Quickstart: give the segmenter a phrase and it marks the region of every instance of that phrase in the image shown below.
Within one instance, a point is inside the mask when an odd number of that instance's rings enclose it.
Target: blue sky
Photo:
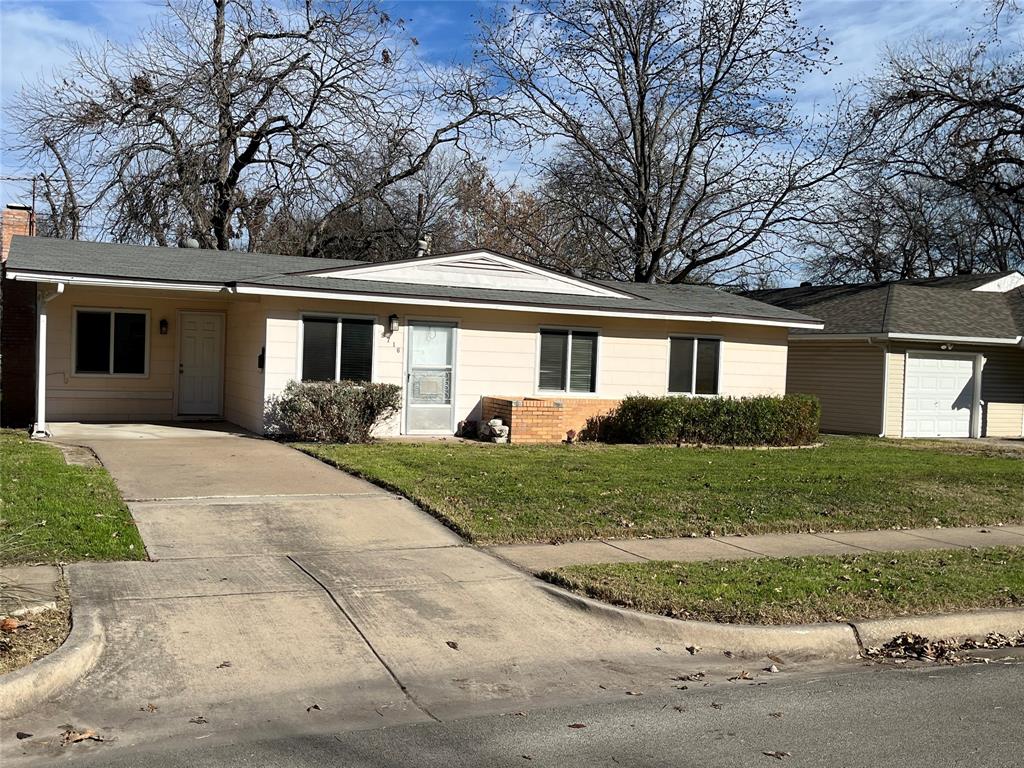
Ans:
[[[58,71],[68,57],[67,46],[104,40],[129,41],[163,5],[161,0],[4,0],[0,6],[0,91],[5,111],[15,105],[11,100],[22,86],[48,72]],[[799,97],[809,105],[816,101],[830,101],[833,87],[872,70],[883,47],[923,35],[961,37],[979,20],[984,0],[804,0],[803,20],[810,25],[822,25],[835,44],[834,50],[841,63],[829,76],[817,75],[804,83]],[[494,3],[468,0],[387,0],[384,4],[393,16],[408,19],[408,32],[419,39],[421,55],[435,61],[467,60],[471,54],[474,19],[492,8]],[[0,181],[0,203],[25,201],[26,186]],[[5,155],[0,161],[0,175],[30,174],[33,170],[20,168]]]

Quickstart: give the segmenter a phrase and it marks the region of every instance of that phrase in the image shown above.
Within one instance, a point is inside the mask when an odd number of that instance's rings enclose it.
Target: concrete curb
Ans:
[[[770,654],[785,654],[789,658],[849,658],[857,656],[860,650],[856,634],[849,624],[837,623],[769,626],[759,625],[737,625],[681,620],[641,612],[612,605],[573,593],[551,584],[543,583],[539,587],[553,597],[578,610],[597,615],[627,630],[650,633],[656,636],[698,646],[706,650],[727,650],[742,658],[760,658]]]
[[[899,617],[895,618],[860,621],[853,623],[863,647],[879,646],[905,632],[915,633],[932,639],[951,639],[962,641],[969,638],[982,641],[988,633],[996,632],[1009,636],[1024,630],[1024,609],[1003,609],[940,615]]]
[[[76,682],[94,667],[105,646],[105,634],[98,616],[93,613],[84,614],[73,609],[72,628],[65,642],[51,654],[21,669],[0,677],[0,720],[8,720],[33,708]]]

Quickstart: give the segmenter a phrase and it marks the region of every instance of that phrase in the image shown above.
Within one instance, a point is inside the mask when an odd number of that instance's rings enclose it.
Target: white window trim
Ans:
[[[109,379],[114,378],[137,379],[148,379],[150,374],[151,324],[150,310],[125,307],[107,307],[73,306],[72,311],[72,327],[70,356],[71,360],[72,378],[96,378]],[[108,354],[108,373],[78,372],[77,349],[78,325],[78,317],[80,312],[107,312],[110,316],[110,340]],[[113,373],[114,347],[114,313],[131,314],[143,314],[145,319],[144,373]]]
[[[724,366],[724,340],[721,336],[697,334],[670,334],[667,340],[665,390],[668,396],[679,396],[713,398],[722,397],[722,378]],[[671,372],[671,355],[672,343],[673,339],[690,340],[694,342],[693,346],[691,364],[691,379],[689,392],[676,392],[670,390]],[[697,367],[697,353],[699,340],[718,342],[717,367],[715,385],[716,393],[696,393]]]
[[[378,321],[378,316],[349,313],[342,313],[311,311],[300,312],[297,333],[296,364],[295,380],[299,382],[303,381],[302,375],[303,367],[304,332],[304,323],[307,318],[324,319],[334,319],[336,323],[335,360],[334,381],[340,381],[342,327],[344,320],[354,320],[371,321],[373,329],[373,334],[371,346],[371,373],[369,381],[373,382],[377,381],[377,341],[383,329]]]
[[[600,370],[602,355],[602,333],[600,328],[579,326],[562,326],[546,324],[539,327],[536,335],[535,352],[536,363],[533,380],[534,386],[534,395],[549,397],[554,395],[577,398],[598,398],[601,387],[600,380]],[[541,389],[540,384],[541,350],[541,343],[542,335],[544,331],[568,332],[565,368],[565,376],[566,388],[562,390]],[[570,386],[572,347],[572,334],[575,332],[591,333],[596,334],[596,345],[594,367],[594,391],[578,392],[571,391]]]

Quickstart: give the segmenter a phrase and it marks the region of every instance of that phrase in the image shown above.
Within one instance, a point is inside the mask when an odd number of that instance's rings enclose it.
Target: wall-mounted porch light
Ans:
[[[399,316],[396,314],[391,314],[388,318],[388,329],[389,333],[393,333],[399,331]]]
[[[167,335],[169,331],[169,324],[167,318],[162,318],[159,322],[159,331],[160,335]]]

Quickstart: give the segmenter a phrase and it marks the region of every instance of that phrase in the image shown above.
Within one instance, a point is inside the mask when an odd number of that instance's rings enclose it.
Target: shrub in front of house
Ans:
[[[307,442],[336,443],[356,443],[369,441],[374,428],[398,412],[401,406],[401,387],[393,384],[344,381],[291,381],[280,395],[271,399],[267,411],[267,429],[271,434]]]
[[[811,444],[817,440],[820,420],[820,406],[816,397],[806,395],[766,396],[737,398],[659,397],[636,395],[627,397],[607,416],[592,420],[586,431],[588,438],[609,442],[646,444],[661,443],[759,446],[790,446]]]

